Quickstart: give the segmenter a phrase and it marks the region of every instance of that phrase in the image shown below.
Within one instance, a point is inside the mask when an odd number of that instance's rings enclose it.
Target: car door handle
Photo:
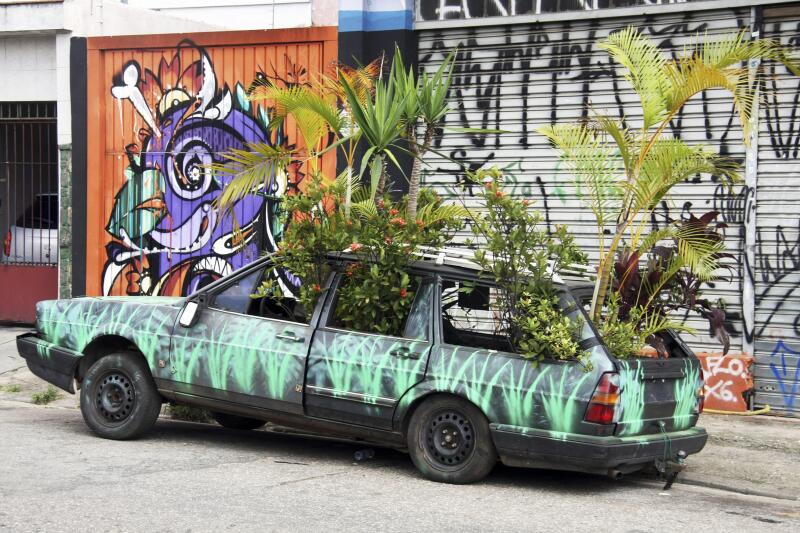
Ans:
[[[400,358],[413,359],[419,359],[420,355],[421,354],[411,351],[407,348],[401,348],[390,351],[390,355]]]
[[[290,333],[284,333],[278,334],[277,333],[276,338],[283,340],[285,340],[291,342],[304,342],[304,338],[296,336],[293,332],[288,332]]]

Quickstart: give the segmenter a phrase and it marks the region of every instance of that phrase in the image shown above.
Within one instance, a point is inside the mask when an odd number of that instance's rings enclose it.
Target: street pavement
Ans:
[[[297,434],[278,428],[247,432],[228,430],[212,424],[197,424],[162,418],[151,435],[137,441],[119,442],[96,438],[83,423],[75,396],[64,393],[60,399],[47,406],[32,405],[30,395],[47,387],[24,368],[0,373],[0,444],[0,531],[250,531],[590,531],[594,532],[691,531],[799,531],[800,527],[800,425],[792,420],[703,416],[712,436],[705,451],[690,458],[690,468],[669,491],[663,491],[663,483],[637,474],[618,481],[590,475],[499,467],[483,482],[467,486],[436,484],[420,477],[405,453],[377,448],[374,460],[355,462],[352,455],[364,445]],[[18,392],[8,392],[9,384],[20,385]],[[10,367],[20,366],[12,355]]]
[[[23,327],[0,327],[0,375],[12,370],[25,366],[24,360],[18,357],[15,341],[16,336],[31,329]]]

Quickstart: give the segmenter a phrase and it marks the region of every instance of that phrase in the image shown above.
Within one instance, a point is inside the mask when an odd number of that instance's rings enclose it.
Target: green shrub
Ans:
[[[49,385],[45,391],[38,393],[34,393],[31,398],[34,404],[41,405],[45,405],[50,403],[56,400],[61,396],[57,389],[51,385]]]
[[[21,386],[17,384],[12,384],[14,385],[10,385],[0,386],[0,391],[2,391],[12,393],[17,393],[21,391]]]

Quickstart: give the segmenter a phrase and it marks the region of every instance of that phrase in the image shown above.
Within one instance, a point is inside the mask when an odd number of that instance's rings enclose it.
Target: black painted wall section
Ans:
[[[384,73],[388,73],[394,54],[395,44],[401,52],[406,68],[412,67],[417,70],[417,41],[416,32],[409,30],[388,30],[386,31],[347,32],[340,32],[338,36],[339,40],[338,52],[339,62],[348,65],[354,66],[367,64],[384,53],[386,54]],[[394,152],[404,172],[397,171],[393,164],[389,163],[391,190],[396,196],[408,191],[408,183],[406,178],[410,173],[413,159],[403,151],[398,150]],[[366,147],[362,141],[359,151],[356,155],[355,169],[360,169],[360,160]],[[341,173],[345,168],[343,157],[339,155],[337,159],[337,173]],[[368,176],[363,177],[366,184],[369,180]]]
[[[86,37],[72,37],[70,45],[70,84],[72,124],[71,128],[72,140],[72,297],[84,295],[86,291],[86,246],[87,224],[86,218],[87,174],[87,51]]]

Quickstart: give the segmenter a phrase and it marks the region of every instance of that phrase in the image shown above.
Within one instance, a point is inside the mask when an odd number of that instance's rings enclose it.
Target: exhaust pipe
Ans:
[[[624,474],[620,471],[616,469],[609,469],[606,474],[607,477],[614,480],[618,480],[622,479],[623,475]]]

